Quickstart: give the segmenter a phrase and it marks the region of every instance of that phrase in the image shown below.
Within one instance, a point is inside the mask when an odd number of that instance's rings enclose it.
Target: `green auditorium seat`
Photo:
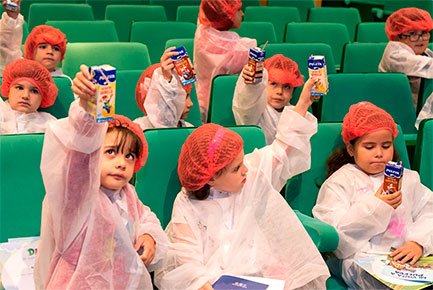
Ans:
[[[269,43],[273,43],[277,42],[276,34],[275,32],[274,25],[270,22],[242,22],[240,29],[230,29],[236,32],[242,37],[246,37],[256,39],[258,45],[264,44],[268,41]]]
[[[383,22],[364,22],[359,24],[357,30],[356,41],[362,43],[375,43],[386,42],[386,43],[389,41],[387,36],[385,32],[385,23]]]
[[[384,9],[376,8],[372,8],[373,17],[378,21],[385,21],[388,16],[394,12],[402,8],[414,7],[428,11],[431,14],[433,14],[433,2],[430,0],[381,0],[384,4]]]
[[[340,23],[345,24],[347,28],[350,36],[350,41],[354,41],[355,37],[356,28],[359,23],[361,23],[361,18],[359,12],[356,8],[351,8],[329,7],[320,7],[316,8],[311,8],[309,13],[308,22],[331,23]]]
[[[338,69],[342,58],[343,46],[350,41],[350,38],[346,26],[340,23],[288,23],[286,29],[285,42],[290,43],[325,43],[330,45],[332,49],[335,63]]]
[[[43,24],[48,20],[94,20],[93,12],[91,6],[87,4],[71,4],[49,3],[35,3],[30,6],[28,22],[29,26],[29,30],[32,30],[35,26]]]
[[[74,100],[74,95],[71,88],[71,80],[65,77],[53,77],[55,83],[58,89],[58,95],[55,102],[52,107],[45,108],[41,108],[38,110],[50,113],[58,119],[67,117],[68,115],[70,105]]]
[[[416,147],[414,163],[414,169],[419,172],[421,181],[424,185],[433,190],[433,119],[426,119],[421,122],[419,127],[418,136]]]
[[[164,6],[167,15],[167,19],[170,21],[175,21],[177,12],[179,6],[199,6],[201,1],[202,0],[184,0],[180,1],[162,0],[150,0],[150,4],[153,5],[160,5]],[[196,21],[193,23],[195,24],[198,22]]]
[[[107,5],[105,15],[105,19],[114,21],[116,26],[117,34],[118,32],[119,41],[124,42],[128,42],[130,38],[131,30],[131,26],[133,22],[138,21],[166,21],[167,17],[163,6],[149,5]],[[155,35],[158,30],[154,30],[156,31],[152,31],[151,35]]]
[[[139,43],[118,43],[112,42],[110,43],[70,43],[67,48],[63,64],[63,72],[73,79],[78,71],[81,64],[92,65],[110,64],[118,70],[145,70],[150,64],[150,59],[146,45]]]
[[[311,8],[315,7],[315,3],[314,0],[289,0],[291,1],[283,0],[268,0],[268,6],[283,6],[288,7],[286,6],[293,7],[297,7],[299,11],[301,19],[303,22],[307,21],[309,10]]]
[[[212,82],[210,97],[209,111],[208,116],[208,122],[218,124],[224,126],[235,126],[236,124],[233,113],[232,108],[232,104],[233,96],[237,80],[239,76],[237,75],[219,75],[214,78]]]
[[[86,0],[86,3],[92,6],[92,8],[94,15],[95,19],[99,20],[103,20],[105,18],[105,14],[106,6],[109,5],[122,5],[126,4],[131,5],[145,5],[149,4],[149,0],[126,0],[128,1],[122,0]]]
[[[202,125],[201,116],[199,107],[196,93],[195,84],[194,84],[192,89],[191,92],[190,98],[193,103],[193,107],[191,108],[189,113],[186,119],[185,120],[193,125],[197,127]]]
[[[24,20],[23,27],[23,33],[22,44],[24,44],[26,39],[27,39],[29,32],[28,23],[25,21]]]
[[[152,63],[156,63],[160,62],[160,58],[165,49],[165,44],[168,39],[179,38],[194,38],[196,27],[196,25],[188,22],[182,22],[171,21],[167,22],[136,22],[132,24],[130,42],[139,42],[147,45]]]
[[[65,34],[67,39],[69,43],[80,42],[117,42],[119,41],[114,22],[107,20],[94,20],[92,21],[48,21],[44,24],[52,26],[61,30]]]
[[[416,113],[417,111],[417,115],[424,105],[427,99],[433,92],[433,79],[422,79],[418,97],[417,108]]]
[[[58,3],[67,4],[84,4],[85,0],[37,0],[21,0],[20,11],[20,12],[23,16],[25,20],[28,20],[29,14],[30,6],[35,3],[43,3],[54,4]]]
[[[170,47],[175,47],[177,48],[181,46],[184,46],[192,62],[194,63],[193,56],[194,42],[194,38],[181,38],[177,39],[168,39],[165,45],[165,49],[169,48]]]
[[[272,7],[262,6],[256,7],[252,6],[246,8],[245,11],[244,21],[243,24],[247,22],[263,22],[261,21],[271,22],[274,26],[278,43],[279,42],[283,42],[286,24],[292,22],[300,22],[300,17],[299,13],[298,8],[294,7]]]
[[[190,22],[194,24],[197,24],[198,15],[199,11],[199,5],[194,5],[190,6],[178,6],[177,9],[176,17],[176,21],[185,22]]]
[[[2,135],[0,139],[0,224],[0,242],[7,242],[8,238],[39,236],[40,232],[42,201],[45,195],[45,191],[40,170],[40,166],[42,147],[44,138],[44,134],[14,134],[12,135]]]
[[[345,45],[344,51],[342,67],[341,71],[345,73],[369,73],[378,72],[378,67],[380,62],[382,58],[383,53],[387,43],[350,43]]]

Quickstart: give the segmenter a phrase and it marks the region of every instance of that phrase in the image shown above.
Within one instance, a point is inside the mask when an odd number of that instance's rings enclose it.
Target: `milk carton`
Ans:
[[[249,50],[249,59],[248,64],[252,69],[254,73],[253,80],[251,81],[255,84],[258,83],[262,81],[264,64],[265,56],[266,54],[264,50],[258,47],[254,47]]]
[[[311,55],[308,60],[308,64],[309,78],[315,78],[316,80],[313,86],[312,91],[312,96],[323,96],[327,94],[328,90],[328,84],[329,86],[327,75],[327,71],[326,64],[324,56],[315,56]]]
[[[116,76],[116,69],[109,65],[101,65],[99,66],[91,66],[89,69],[90,74],[92,77],[92,82],[95,86],[96,90],[96,104],[89,102],[88,103],[92,109],[90,112],[95,118],[96,122],[100,123],[114,119],[115,109]]]
[[[6,2],[5,9],[10,11],[14,11],[14,12],[18,10],[18,4],[17,4],[14,2],[10,0],[6,0]]]
[[[188,54],[183,46],[182,46],[173,50],[171,50],[179,53],[179,54],[175,56],[171,56],[171,59],[174,61],[175,69],[179,76],[182,86],[184,86],[196,81],[195,72],[191,61],[188,55]]]
[[[383,190],[383,195],[390,194],[400,190],[401,188],[404,169],[404,168],[401,162],[399,163],[390,161],[385,167],[384,177]]]

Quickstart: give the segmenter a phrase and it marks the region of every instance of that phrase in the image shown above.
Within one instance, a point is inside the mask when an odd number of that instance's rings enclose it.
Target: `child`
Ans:
[[[43,207],[41,233],[41,238],[35,268],[35,284],[38,289],[153,289],[149,272],[161,266],[166,253],[167,239],[155,214],[139,200],[134,188],[129,182],[131,178],[145,163],[148,154],[146,141],[140,127],[124,116],[117,115],[114,120],[107,123],[96,123],[90,114],[86,112],[88,97],[82,94],[79,100],[73,101],[69,113],[69,117],[52,123],[45,137],[41,163],[41,169],[46,191]],[[85,73],[84,77],[89,81],[90,75]]]
[[[394,139],[398,133],[395,122],[391,116],[383,110],[368,102],[361,102],[350,107],[349,112],[344,118],[342,134],[345,147],[334,152],[328,159],[328,178],[320,189],[316,205],[313,209],[313,214],[316,218],[334,226],[339,235],[339,244],[335,254],[342,263],[342,277],[351,289],[378,289],[386,287],[355,264],[353,260],[361,256],[363,251],[389,251],[391,247],[398,249],[392,252],[391,256],[403,263],[409,262],[413,265],[419,258],[433,253],[433,192],[421,184],[418,173],[409,169],[404,169],[401,191],[386,195],[382,195],[385,165],[391,160],[398,161],[398,155],[394,147]]]
[[[49,70],[52,76],[56,76],[67,77],[58,66],[63,59],[66,49],[66,37],[60,30],[46,25],[40,25],[33,28],[26,40],[24,44],[24,58],[37,61]],[[21,57],[22,28],[24,20],[23,16],[19,13],[19,9],[15,12],[6,9],[6,1],[2,1],[5,10],[0,21],[0,77],[2,74],[5,66],[14,60]],[[21,0],[16,3],[20,5]]]
[[[58,94],[58,90],[48,70],[40,64],[34,61],[25,59],[17,59],[8,65],[5,69],[2,80],[1,91],[1,95],[9,100],[5,102],[0,97],[0,134],[35,133],[40,133],[44,132],[50,122],[57,119],[49,113],[43,112],[37,112],[38,108],[45,108],[53,105]]]
[[[207,113],[209,105],[211,86],[214,77],[221,74],[239,74],[243,66],[248,60],[249,49],[258,45],[256,39],[242,38],[235,32],[227,30],[234,28],[240,28],[243,15],[241,8],[242,4],[241,0],[202,0],[200,7],[198,18],[198,24],[194,40],[194,66],[197,74],[196,91],[203,122],[207,122]]]
[[[185,86],[181,85],[178,75],[174,70],[174,64],[170,56],[178,55],[178,52],[171,52],[176,47],[169,47],[163,54],[161,58],[161,62],[157,64],[153,64],[144,71],[137,84],[135,97],[139,108],[146,116],[135,119],[134,122],[138,123],[143,130],[151,128],[184,127],[192,127],[194,126],[184,120],[187,116],[193,104],[190,97],[192,87],[191,83]]]
[[[290,105],[289,102],[293,94],[294,88],[303,85],[303,76],[301,75],[295,62],[281,54],[277,54],[266,60],[264,64],[263,78],[261,82],[256,84],[252,83],[254,73],[248,64],[245,65],[236,85],[233,101],[233,112],[237,125],[256,125],[262,128],[264,132],[267,144],[271,144],[275,137],[278,122],[284,107]]]
[[[167,266],[155,275],[155,282],[160,290],[214,289],[210,286],[223,274],[257,276],[285,280],[285,289],[303,288],[308,289],[325,289],[325,281],[329,275],[326,265],[299,220],[279,192],[289,178],[310,168],[310,137],[317,131],[317,119],[306,111],[313,101],[310,95],[312,83],[307,81],[308,92],[303,92],[296,107],[284,109],[277,130],[276,140],[272,144],[245,156],[244,162],[243,141],[237,133],[215,124],[206,124],[195,130],[187,139],[180,152],[178,172],[182,187],[174,202],[172,218],[166,229],[170,242]]]
[[[402,73],[408,76],[409,82],[411,87],[413,100],[416,109],[417,107],[418,97],[421,80],[421,78],[433,78],[433,51],[428,48],[430,36],[430,32],[433,28],[433,21],[431,16],[427,11],[416,8],[402,8],[389,16],[386,22],[385,31],[390,41],[385,49],[382,59],[379,65],[379,72],[393,72]]]

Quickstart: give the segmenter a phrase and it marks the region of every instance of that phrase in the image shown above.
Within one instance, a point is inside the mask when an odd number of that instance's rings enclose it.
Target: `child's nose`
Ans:
[[[120,155],[118,157],[117,155],[116,162],[116,167],[122,169],[126,168],[126,162],[124,157]]]
[[[28,100],[30,97],[30,93],[28,89],[24,89],[22,92],[22,96],[23,98]]]

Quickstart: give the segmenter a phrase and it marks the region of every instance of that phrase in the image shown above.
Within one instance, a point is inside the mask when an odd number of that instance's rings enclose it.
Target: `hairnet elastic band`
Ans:
[[[209,145],[207,153],[208,159],[210,160],[212,159],[214,154],[222,140],[226,132],[226,129],[224,128],[219,128],[215,134],[212,140]]]

